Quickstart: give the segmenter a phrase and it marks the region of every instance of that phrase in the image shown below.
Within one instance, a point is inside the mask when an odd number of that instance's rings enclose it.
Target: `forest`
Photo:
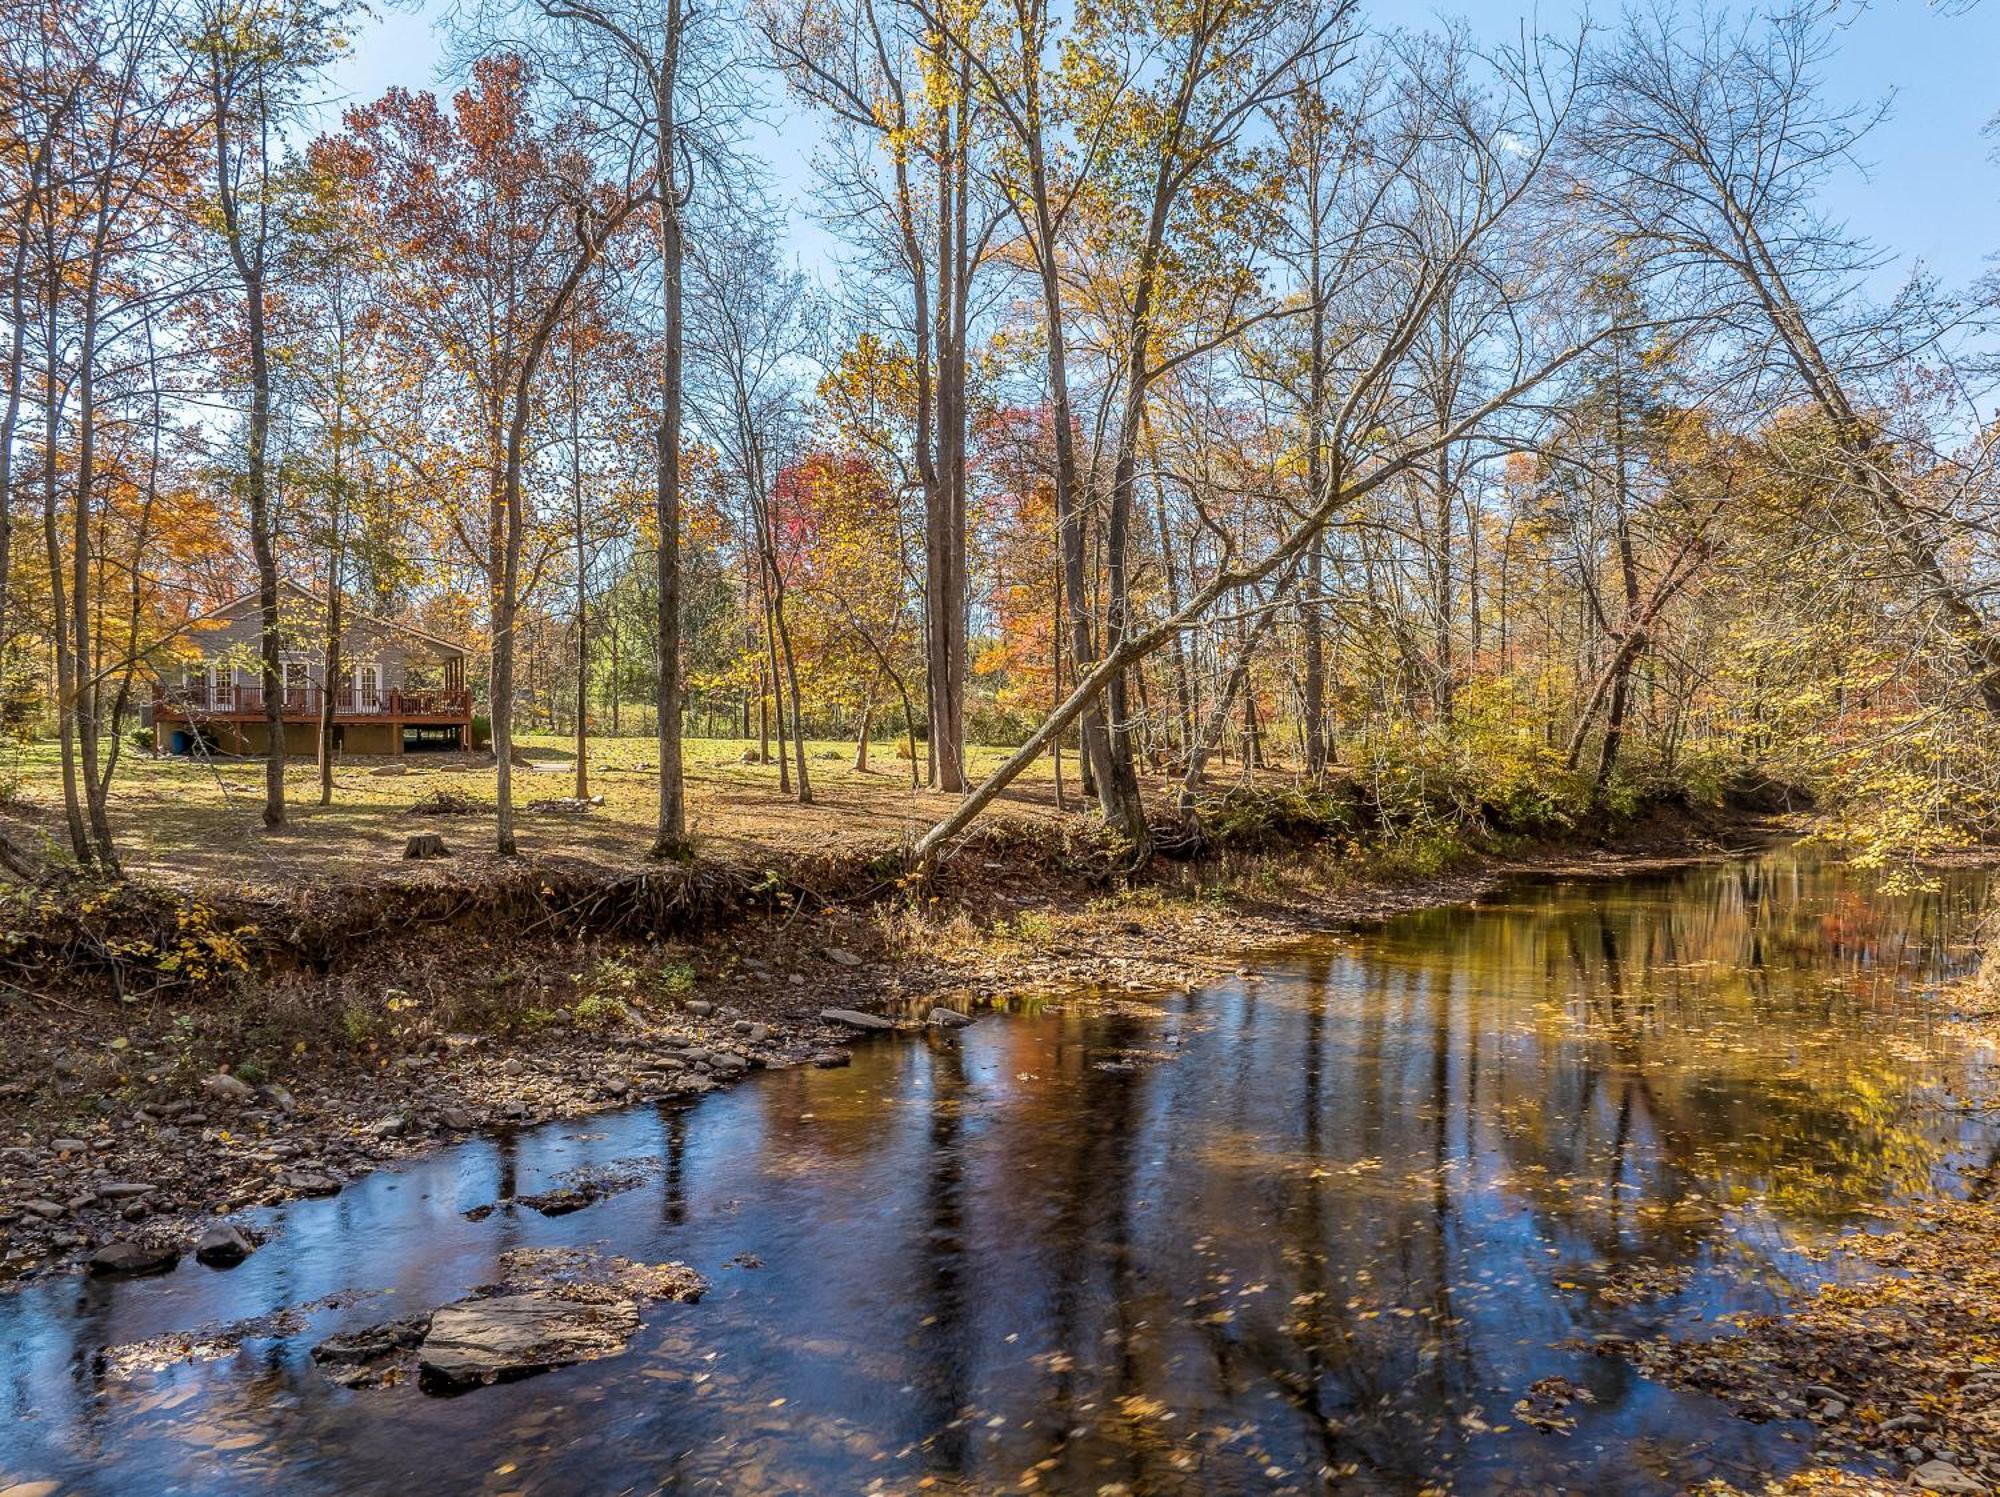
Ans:
[[[334,709],[303,742],[279,724],[291,660],[314,682],[343,681],[344,615],[389,618],[464,646],[501,854],[515,849],[516,775],[527,739],[648,741],[650,852],[694,852],[683,741],[731,740],[778,801],[811,802],[832,739],[860,772],[938,795],[905,802],[910,856],[929,864],[1015,781],[1099,816],[1127,868],[1200,839],[1204,807],[1418,830],[1550,833],[1663,800],[1815,806],[1865,858],[1905,862],[1992,832],[2000,631],[1991,603],[1993,282],[1884,281],[1886,255],[1824,210],[1823,183],[1863,155],[1878,111],[1823,84],[1838,15],[1664,10],[1489,47],[1462,28],[1382,30],[1345,0],[989,6],[969,0],[780,0],[687,10],[610,0],[479,0],[445,21],[450,87],[329,105],[326,70],[367,38],[369,14],[346,0],[17,0],[4,18],[5,390],[0,459],[0,791],[54,815],[0,826],[8,865],[120,869],[122,784],[167,746],[151,700],[203,661],[216,607],[251,597],[258,627],[232,665],[271,723],[260,818],[271,827],[336,798]],[[811,137],[809,193],[833,258],[808,271],[760,150],[775,125]]]
[[[1783,0],[1416,16],[1409,0],[369,0],[0,0],[0,1493],[1210,1497],[1883,1497],[2000,1491],[2000,792],[2000,15],[1971,1]]]

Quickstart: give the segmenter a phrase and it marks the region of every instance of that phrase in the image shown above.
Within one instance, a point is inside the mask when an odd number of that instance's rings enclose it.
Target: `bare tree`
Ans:
[[[1177,611],[1149,625],[1128,630],[1114,648],[1079,674],[1074,689],[1017,751],[913,848],[919,866],[925,866],[1122,673],[1208,614],[1217,602],[1300,564],[1336,516],[1386,485],[1402,482],[1447,447],[1501,427],[1611,331],[1554,315],[1565,301],[1555,293],[1583,273],[1582,245],[1556,252],[1576,230],[1558,192],[1544,192],[1545,170],[1566,137],[1577,93],[1575,53],[1554,47],[1482,61],[1463,48],[1436,49],[1377,116],[1364,174],[1347,194],[1343,281],[1330,295],[1355,313],[1332,357],[1344,396],[1327,412],[1327,442],[1341,456],[1328,467],[1333,480],[1254,555],[1226,545],[1219,562]],[[1503,283],[1518,315],[1504,320],[1508,341],[1495,340],[1489,391],[1440,430],[1415,401],[1415,349],[1442,302],[1472,278],[1494,278],[1502,262],[1516,269]],[[1448,142],[1452,171],[1476,189],[1455,194],[1447,232],[1416,232],[1418,221],[1436,219],[1437,199],[1430,186]],[[1540,245],[1536,257],[1516,257],[1528,242]]]
[[[616,153],[645,167],[655,187],[651,216],[658,263],[657,309],[658,417],[654,432],[656,697],[659,782],[653,856],[679,858],[689,853],[681,726],[685,711],[681,641],[685,292],[689,213],[701,164],[715,190],[727,194],[737,124],[746,108],[740,52],[725,12],[676,0],[491,0],[476,7],[475,36],[535,58],[540,72],[598,125]]]
[[[909,333],[913,404],[909,448],[924,499],[925,651],[932,779],[941,791],[964,792],[964,729],[969,583],[966,537],[969,354],[977,278],[1004,210],[992,197],[985,176],[989,131],[968,55],[951,46],[915,0],[806,0],[765,6],[759,19],[768,44],[796,94],[835,120],[844,151],[821,162],[834,199],[832,217],[864,247],[864,256],[902,289],[892,295]]]
[[[804,277],[781,263],[769,214],[732,227],[714,226],[693,257],[693,287],[701,319],[690,341],[692,402],[703,430],[720,453],[743,499],[767,607],[767,649],[778,715],[782,767],[787,698],[797,797],[801,805],[812,801],[797,664],[786,608],[788,581],[774,514],[778,474],[792,445],[799,414],[798,376],[812,337]]]
[[[1986,586],[1948,561],[1993,466],[1991,439],[1946,452],[1929,432],[1897,424],[1891,383],[1905,380],[1926,361],[1945,360],[1971,309],[1915,281],[1887,308],[1872,304],[1864,282],[1880,261],[1865,244],[1818,213],[1815,191],[1853,153],[1878,115],[1829,105],[1820,96],[1819,70],[1832,40],[1828,15],[1802,8],[1741,19],[1716,11],[1638,13],[1596,61],[1585,165],[1576,182],[1613,229],[1647,248],[1653,297],[1707,317],[1717,330],[1716,384],[1768,411],[1800,398],[1817,410],[1840,456],[1847,489],[1872,517],[1875,544],[1927,603],[1967,663],[1966,674],[1987,714],[2000,715],[2000,627],[1985,604]],[[1979,428],[1973,392],[1967,388],[1961,430]]]
[[[276,7],[252,0],[199,0],[189,41],[207,96],[216,215],[228,260],[241,289],[249,379],[244,490],[257,577],[263,705],[267,742],[264,824],[275,827],[285,821],[285,699],[279,613],[279,575],[269,467],[272,380],[267,301],[273,277],[283,130],[300,113],[305,86],[336,53],[336,34],[350,8],[346,0],[290,0]]]

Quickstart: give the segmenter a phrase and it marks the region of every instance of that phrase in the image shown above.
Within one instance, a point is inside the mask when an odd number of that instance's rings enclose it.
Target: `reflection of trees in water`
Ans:
[[[675,1105],[665,1110],[662,1125],[663,1168],[660,1173],[660,1219],[666,1226],[677,1227],[686,1224],[688,1212],[686,1177],[688,1139],[688,1107]]]
[[[1578,1331],[1635,1329],[1629,1314],[1590,1292],[1592,1264],[1699,1265],[1759,1245],[1713,1203],[1763,1192],[1778,1218],[1828,1219],[1916,1182],[1938,1158],[1950,1119],[1908,1106],[1925,1032],[1909,988],[1950,965],[1947,947],[1973,908],[1970,886],[1864,904],[1849,876],[1781,858],[1627,885],[1524,886],[1484,911],[1427,913],[1283,964],[1267,985],[1234,984],[1179,1000],[1178,1022],[1199,1034],[1176,1064],[1107,1071],[1098,1061],[1161,1044],[1155,1018],[1074,1015],[882,1048],[847,1070],[769,1077],[725,1107],[663,1112],[657,1196],[632,1198],[665,1253],[712,1227],[720,1181],[759,1208],[841,1225],[838,1245],[815,1236],[788,1265],[776,1215],[770,1279],[738,1281],[772,1303],[732,1317],[724,1295],[663,1330],[677,1367],[717,1350],[707,1400],[669,1383],[635,1394],[616,1363],[565,1386],[569,1409],[653,1400],[646,1419],[521,1421],[507,1436],[551,1471],[649,1468],[680,1483],[859,1491],[874,1474],[935,1473],[942,1490],[987,1490],[1042,1465],[1042,1490],[1095,1491],[1114,1482],[1150,1497],[1314,1485],[1318,1467],[1361,1466],[1360,1490],[1413,1492],[1448,1470],[1482,1482],[1596,1491],[1595,1442],[1486,1435],[1533,1379],[1558,1368],[1593,1380],[1606,1447],[1635,1452],[1659,1405],[1620,1399],[1624,1367],[1547,1350]],[[292,1450],[332,1427],[279,1412],[313,1373],[272,1349],[216,1406],[247,1429],[289,1424]],[[103,1412],[83,1362],[66,1382],[45,1355],[32,1362],[55,1396],[12,1369],[0,1387],[17,1406],[66,1395]],[[559,1230],[530,1215],[495,1214],[480,1250]],[[329,1227],[363,1273],[381,1251],[359,1216]],[[517,1138],[480,1146],[502,1196],[515,1193]],[[85,1357],[110,1324],[86,1302],[67,1345]],[[570,1221],[588,1236],[622,1220],[617,1207]]]
[[[1470,974],[1490,1028],[1528,1027],[1551,1079],[1531,1079],[1516,1066],[1514,1085],[1527,1081],[1542,1115],[1582,1121],[1565,1139],[1547,1140],[1529,1117],[1511,1132],[1517,1160],[1575,1173],[1608,1152],[1619,1179],[1635,1146],[1650,1169],[1670,1169],[1681,1178],[1676,1200],[1694,1183],[1711,1195],[1767,1194],[1783,1213],[1832,1222],[1879,1198],[1923,1188],[1946,1149],[1945,1136],[1910,1102],[1922,1083],[1893,1043],[1930,1045],[1915,988],[1945,972],[1983,892],[1983,878],[1961,878],[1929,892],[1865,900],[1855,875],[1782,853],[1768,859],[1627,884],[1528,886],[1480,913],[1441,912],[1401,923],[1371,945],[1385,961],[1364,960],[1363,982],[1398,980],[1410,969]]]
[[[962,1049],[957,1043],[933,1041],[927,1046],[931,1097],[928,1144],[924,1160],[925,1237],[922,1262],[914,1267],[916,1290],[927,1311],[915,1353],[917,1397],[930,1406],[918,1416],[922,1424],[935,1430],[930,1449],[936,1468],[969,1474],[971,1450],[967,1414],[971,1404],[973,1363],[967,1352],[972,1330],[966,1311],[971,1272],[968,1260],[964,1110],[969,1090]]]
[[[1879,1016],[1893,994],[1941,969],[1946,942],[1972,902],[1962,890],[1898,900],[1860,920],[1847,912],[1848,887],[1815,885],[1794,867],[1707,870],[1649,889],[1554,890],[1481,915],[1446,912],[1409,922],[1350,962],[1324,961],[1302,994],[1297,1153],[1307,1163],[1379,1156],[1385,1178],[1408,1171],[1411,1187],[1367,1198],[1324,1169],[1289,1172],[1276,1222],[1297,1314],[1253,1320],[1234,1333],[1233,1350],[1281,1390],[1300,1416],[1299,1440],[1330,1466],[1355,1459],[1384,1477],[1421,1477],[1464,1440],[1452,1420],[1426,1416],[1470,1407],[1498,1384],[1481,1327],[1480,1285],[1495,1265],[1494,1214],[1526,1215],[1517,1236],[1560,1251],[1529,1274],[1583,1261],[1692,1265],[1723,1244],[1722,1200],[1765,1191],[1778,1210],[1821,1216],[1846,1211],[1920,1184],[1945,1148],[1910,1108],[1905,1068],[1885,1052]],[[1482,1147],[1507,1161],[1500,1202],[1476,1197]],[[1573,1302],[1586,1327],[1620,1313],[1592,1299]],[[1362,1319],[1388,1302],[1428,1312],[1415,1320]],[[1360,1272],[1377,1274],[1375,1297],[1352,1293]],[[1823,911],[1830,903],[1842,924],[1829,938]],[[1331,1010],[1340,1011],[1340,1040],[1327,1038]]]
[[[1408,983],[1395,994],[1400,1012],[1392,1023],[1390,989],[1377,984],[1361,1018],[1363,1041],[1352,1078],[1341,1074],[1338,1051],[1328,1040],[1330,985],[1322,968],[1305,997],[1304,1081],[1300,1102],[1300,1154],[1315,1167],[1295,1176],[1280,1218],[1284,1259],[1297,1273],[1294,1303],[1305,1302],[1266,1344],[1265,1371],[1307,1417],[1301,1437],[1319,1442],[1321,1461],[1336,1468],[1350,1460],[1413,1484],[1438,1469],[1441,1446],[1463,1444],[1459,1426],[1444,1415],[1469,1406],[1483,1380],[1477,1356],[1457,1311],[1460,1221],[1450,1175],[1467,1135],[1454,1143],[1453,1124],[1471,1117],[1453,1106],[1453,1063],[1460,1051],[1452,1033],[1453,995]],[[1327,1093],[1352,1079],[1358,1084],[1360,1113],[1370,1148],[1395,1158],[1428,1145],[1429,1181],[1398,1201],[1387,1218],[1359,1245],[1352,1203],[1330,1187],[1327,1164],[1351,1157],[1349,1139],[1326,1128]],[[1378,1262],[1395,1264],[1399,1300],[1424,1306],[1429,1315],[1384,1339],[1369,1335],[1368,1308],[1352,1305],[1355,1274]],[[1385,1062],[1384,1037],[1394,1031],[1428,1044],[1402,1106],[1392,1106],[1392,1092],[1405,1083]],[[1468,1101],[1477,1093],[1477,1066],[1464,1073]],[[1428,1010],[1428,1026],[1417,1023],[1419,1005]],[[1412,1405],[1421,1406],[1426,1417],[1412,1419]]]

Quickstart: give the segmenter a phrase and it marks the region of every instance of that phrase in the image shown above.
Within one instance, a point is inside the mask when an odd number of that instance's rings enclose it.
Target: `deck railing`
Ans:
[[[467,688],[359,689],[350,684],[335,687],[332,694],[335,717],[449,718],[470,719],[472,698]],[[265,695],[260,683],[217,682],[155,687],[155,706],[181,716],[263,716]],[[301,685],[284,688],[282,712],[287,718],[318,718],[324,709],[325,693],[319,686]]]

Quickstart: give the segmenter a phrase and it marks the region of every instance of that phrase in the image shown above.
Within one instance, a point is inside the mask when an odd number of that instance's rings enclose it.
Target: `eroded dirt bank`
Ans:
[[[1775,834],[1766,825],[1669,815],[1626,830],[1612,847],[1547,846],[1508,856],[1466,857],[1440,873],[1379,859],[1270,851],[1235,855],[1134,888],[1111,883],[1087,855],[999,836],[963,851],[935,891],[912,897],[863,864],[765,877],[711,870],[635,886],[591,884],[558,867],[515,870],[511,888],[435,874],[405,889],[369,889],[333,916],[309,899],[248,908],[170,902],[146,917],[172,920],[167,953],[146,952],[116,894],[33,892],[3,951],[14,958],[0,992],[10,1031],[0,1079],[0,1280],[83,1267],[128,1273],[166,1265],[234,1213],[302,1195],[327,1194],[374,1168],[474,1133],[660,1099],[691,1099],[759,1068],[839,1063],[866,1021],[824,1018],[828,1009],[945,1025],[991,1004],[1191,986],[1238,969],[1244,951],[1406,910],[1472,899],[1503,877],[1528,871],[1610,875],[1737,851]]]

